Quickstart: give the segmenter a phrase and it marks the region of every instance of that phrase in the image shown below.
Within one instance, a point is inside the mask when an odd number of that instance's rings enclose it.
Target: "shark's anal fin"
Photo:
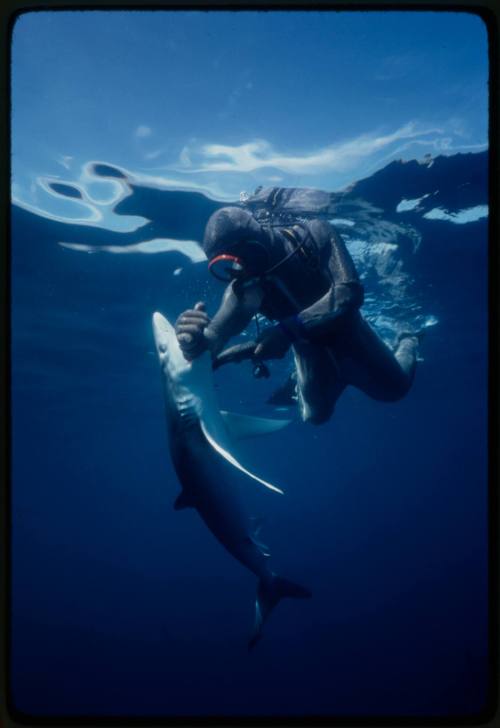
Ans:
[[[240,439],[262,435],[277,431],[287,426],[292,421],[289,419],[276,419],[248,416],[226,411],[221,411],[224,422],[231,435],[236,439]]]
[[[283,494],[282,490],[268,482],[260,478],[249,471],[240,463],[212,437],[202,419],[200,423],[202,431],[208,442],[219,455],[220,455],[228,462],[236,468],[254,480],[260,483],[269,489],[278,493]]]
[[[177,497],[174,503],[174,510],[181,510],[187,508],[194,507],[193,501],[189,497],[183,489]]]

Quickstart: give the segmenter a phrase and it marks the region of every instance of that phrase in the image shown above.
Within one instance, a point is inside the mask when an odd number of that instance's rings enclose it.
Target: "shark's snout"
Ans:
[[[153,331],[157,350],[162,365],[167,367],[168,374],[171,378],[175,379],[189,368],[189,364],[186,360],[180,348],[176,333],[174,328],[166,318],[156,311],[153,315]]]
[[[162,343],[166,345],[168,338],[174,335],[175,337],[175,331],[172,325],[159,313],[155,312],[153,315],[153,329],[155,337],[158,343]]]
[[[171,347],[176,341],[176,335],[173,327],[160,313],[156,312],[153,315],[153,329],[155,341],[159,352],[163,353],[167,351],[170,345]]]

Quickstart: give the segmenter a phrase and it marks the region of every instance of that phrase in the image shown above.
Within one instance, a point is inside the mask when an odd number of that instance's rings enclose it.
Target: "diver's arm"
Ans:
[[[326,266],[331,282],[330,288],[319,300],[296,315],[283,320],[280,325],[291,339],[308,338],[313,339],[318,336],[331,333],[343,324],[352,313],[360,308],[364,299],[364,291],[351,256],[343,240],[336,230],[327,223],[322,221],[314,221],[314,228],[311,223],[311,230],[316,240],[325,241],[320,248],[321,255],[328,260]]]
[[[262,288],[256,284],[241,286],[238,282],[232,281],[226,288],[220,307],[210,322],[203,331],[206,345],[214,358],[221,351],[230,338],[239,334],[246,328],[254,314],[258,312],[263,296]]]

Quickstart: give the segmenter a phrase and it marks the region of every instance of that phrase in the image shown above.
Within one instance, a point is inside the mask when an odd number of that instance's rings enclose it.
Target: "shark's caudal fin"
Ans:
[[[270,433],[282,429],[292,422],[290,419],[274,419],[250,416],[220,410],[227,428],[235,439],[241,439]]]
[[[259,640],[262,634],[262,627],[272,610],[282,598],[288,597],[293,598],[310,598],[312,595],[308,589],[287,579],[274,575],[270,581],[259,580],[255,609],[255,619],[254,628],[248,646],[249,650],[253,648]]]

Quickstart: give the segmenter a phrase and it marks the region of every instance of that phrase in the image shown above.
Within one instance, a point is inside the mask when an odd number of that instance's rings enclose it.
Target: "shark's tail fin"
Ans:
[[[282,598],[288,597],[293,598],[310,598],[312,595],[308,589],[287,579],[274,575],[269,579],[261,579],[258,585],[256,602],[255,607],[255,620],[253,632],[248,645],[249,650],[253,648],[260,638],[262,633],[262,627],[272,610]]]

